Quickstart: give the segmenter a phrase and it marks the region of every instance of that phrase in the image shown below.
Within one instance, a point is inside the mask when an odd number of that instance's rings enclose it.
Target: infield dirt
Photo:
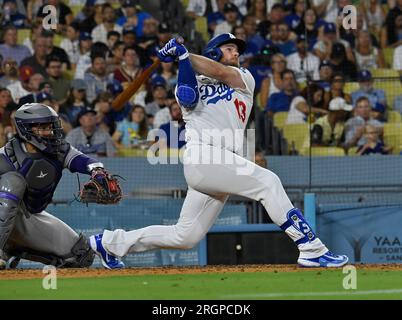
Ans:
[[[166,267],[144,268],[130,268],[118,270],[111,270],[91,268],[81,269],[58,269],[57,272],[58,277],[72,278],[87,277],[85,278],[96,277],[125,276],[136,275],[143,275],[182,274],[217,273],[248,272],[290,272],[311,271],[324,270],[321,268],[301,268],[296,265],[238,265],[236,266],[208,266],[202,267],[198,266],[190,267]],[[0,280],[15,279],[28,279],[43,278],[43,273],[41,269],[17,269],[15,270],[4,270],[0,271]],[[394,271],[402,270],[402,264],[356,264],[355,267],[360,270],[376,270],[381,271],[396,270]]]

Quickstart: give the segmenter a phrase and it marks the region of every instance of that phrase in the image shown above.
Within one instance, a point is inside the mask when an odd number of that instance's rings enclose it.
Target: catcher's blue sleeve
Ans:
[[[177,88],[176,95],[181,106],[192,109],[196,107],[199,100],[199,96],[197,80],[195,74],[188,56],[187,57],[179,61],[179,68]]]
[[[84,174],[90,174],[93,169],[99,167],[104,168],[103,164],[97,160],[86,155],[71,146],[69,151],[65,159],[64,166],[68,168],[72,172],[78,172]]]

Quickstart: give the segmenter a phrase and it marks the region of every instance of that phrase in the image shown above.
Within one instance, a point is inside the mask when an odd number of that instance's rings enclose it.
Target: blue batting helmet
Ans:
[[[238,51],[240,55],[244,52],[246,47],[246,43],[242,40],[235,37],[233,34],[229,33],[225,33],[216,36],[209,41],[203,53],[203,55],[213,60],[218,61],[222,58],[223,53],[219,47],[225,44],[232,43],[236,44],[238,48]]]

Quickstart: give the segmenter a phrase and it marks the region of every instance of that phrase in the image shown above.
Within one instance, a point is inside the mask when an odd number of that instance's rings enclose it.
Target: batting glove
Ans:
[[[184,45],[178,43],[175,38],[173,38],[161,49],[158,51],[157,55],[162,62],[171,62],[175,60],[177,57],[180,60],[186,59],[188,56],[188,51],[185,47]]]

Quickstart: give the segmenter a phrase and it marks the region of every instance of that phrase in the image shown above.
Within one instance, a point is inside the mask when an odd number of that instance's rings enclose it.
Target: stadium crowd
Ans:
[[[215,35],[228,31],[247,42],[246,52],[241,57],[241,65],[251,71],[256,81],[255,106],[249,126],[257,128],[257,136],[265,136],[270,126],[280,127],[278,114],[282,115],[282,126],[308,126],[308,146],[329,146],[352,150],[357,155],[395,152],[392,147],[384,144],[385,123],[400,121],[402,110],[402,93],[398,70],[402,70],[402,0],[292,0],[168,0],[0,0],[1,10],[0,79],[0,147],[16,133],[12,123],[13,112],[24,103],[41,102],[52,106],[61,116],[67,141],[84,153],[105,156],[125,155],[127,150],[148,148],[151,142],[145,141],[152,128],[160,128],[167,133],[163,146],[181,149],[184,141],[171,141],[169,123],[173,121],[180,132],[185,129],[180,109],[174,99],[177,70],[177,63],[164,63],[119,112],[111,108],[112,100],[155,59],[157,50],[176,34],[182,35],[191,52],[200,53],[208,40]],[[354,5],[357,10],[356,29],[345,29],[343,22],[348,13],[342,12],[346,5]],[[57,29],[46,28],[49,22],[47,4],[57,8]],[[392,77],[393,87],[382,89],[377,86],[377,77]],[[267,143],[258,144],[264,138],[257,138],[257,147],[267,154]],[[385,70],[389,73],[378,74],[377,70]],[[297,146],[299,154],[302,146]]]

